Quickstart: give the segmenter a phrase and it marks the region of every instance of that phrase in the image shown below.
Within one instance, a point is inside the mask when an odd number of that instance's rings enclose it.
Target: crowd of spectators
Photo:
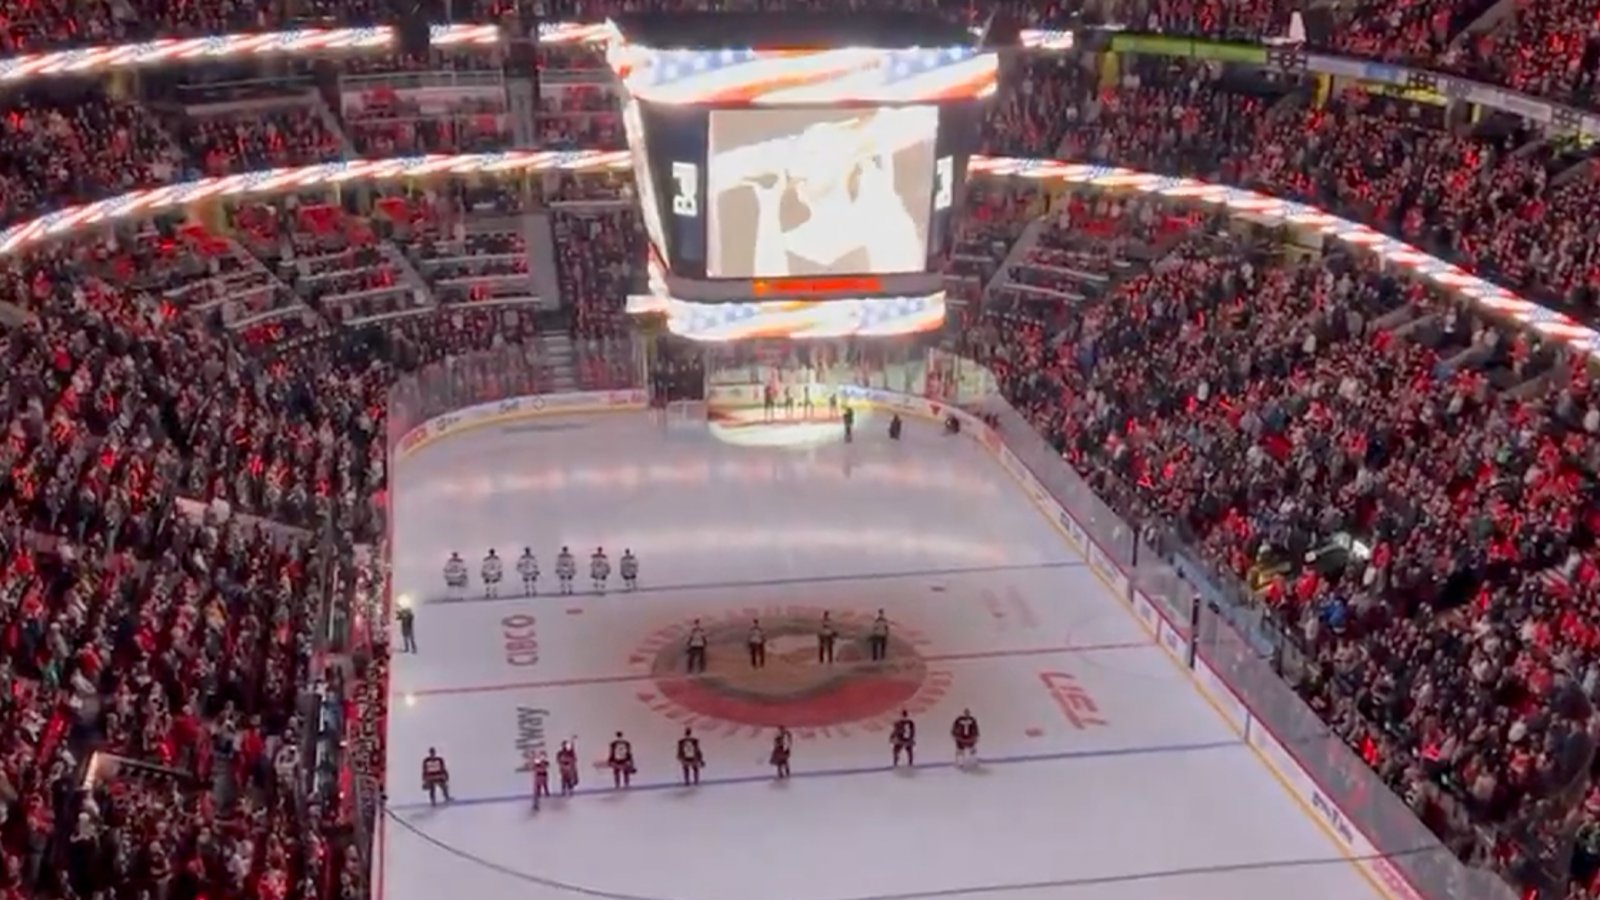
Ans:
[[[195,163],[201,175],[213,176],[273,168],[299,166],[335,161],[344,155],[338,136],[314,110],[304,106],[284,106],[277,108],[186,119],[173,129],[178,143]]]
[[[557,210],[551,214],[562,294],[571,311],[573,334],[589,337],[602,337],[617,334],[626,328],[624,310],[629,293],[644,289],[641,266],[645,256],[644,236],[635,208],[571,211]]]
[[[1379,268],[1368,258],[1333,254],[1296,262],[1226,232],[1204,217],[1139,201],[1072,198],[1057,202],[1027,259],[1012,270],[1014,289],[995,293],[966,336],[966,348],[993,367],[1006,394],[1099,492],[1131,520],[1169,527],[1216,569],[1250,585],[1267,614],[1306,656],[1297,685],[1311,706],[1457,851],[1515,878],[1529,867],[1527,834],[1570,824],[1600,800],[1590,785],[1589,709],[1600,675],[1590,594],[1596,585],[1593,529],[1600,516],[1588,489],[1600,460],[1600,406],[1584,361]],[[1594,867],[1581,865],[1571,896],[1591,896]]]
[[[0,116],[0,216],[7,222],[65,205],[74,200],[95,199],[154,184],[169,183],[184,169],[184,156],[154,113],[138,103],[110,99],[94,89],[57,96],[21,94],[10,97],[4,116]]]
[[[1065,132],[1052,155],[1257,188],[1276,196],[1305,201],[1380,229],[1495,280],[1593,316],[1600,296],[1600,168],[1527,131],[1499,126],[1468,130],[1448,126],[1439,107],[1347,90],[1317,104],[1309,87],[1244,82],[1206,63],[1130,62],[1121,81],[1105,88],[1073,66],[1029,65],[1023,90],[1052,96],[1073,126],[1020,124],[1030,105],[1004,102],[986,141],[988,151],[1010,155],[1036,152],[1040,142],[1034,135],[1056,129]]]
[[[366,157],[404,156],[435,153],[472,153],[505,150],[511,143],[511,124],[506,112],[503,90],[497,86],[491,90],[499,96],[473,94],[444,99],[419,99],[388,88],[366,91],[354,99],[346,98],[344,117],[345,128],[357,153]]]
[[[349,854],[346,812],[306,801],[297,697],[327,684],[312,627],[328,610],[330,549],[380,538],[388,403],[397,373],[468,355],[443,388],[452,400],[527,392],[551,385],[520,232],[464,229],[469,214],[520,211],[520,195],[483,183],[425,197],[403,188],[360,215],[325,200],[231,206],[229,235],[140,242],[113,239],[44,251],[3,274],[27,325],[0,330],[0,360],[17,376],[0,389],[0,683],[0,798],[23,825],[0,832],[0,890],[280,897],[356,896],[362,867]],[[1307,657],[1297,685],[1308,702],[1460,852],[1515,875],[1529,819],[1560,820],[1551,804],[1600,811],[1575,750],[1600,679],[1593,478],[1600,461],[1600,387],[1567,355],[1349,255],[1288,262],[1190,210],[1086,195],[1059,202],[1026,255],[1007,262],[1013,243],[1050,202],[1034,191],[986,187],[969,202],[948,272],[970,302],[966,347],[995,368],[1007,393],[1097,489],[1131,517],[1173,528],[1213,566],[1246,582]],[[1517,130],[1465,132],[1418,103],[1244,82],[1205,64],[1132,62],[1113,78],[1078,57],[1028,57],[992,111],[984,148],[997,154],[1071,157],[1251,185],[1353,215],[1512,284],[1588,308],[1600,302],[1600,193],[1594,173],[1557,177],[1573,161]],[[164,123],[142,106],[93,93],[65,98],[22,95],[0,123],[0,214],[8,218],[201,170],[209,174],[338,158],[339,141],[314,109]],[[1335,39],[1349,53],[1438,64],[1559,97],[1588,97],[1597,72],[1593,4],[1520,4],[1510,24],[1455,42],[1483,2],[1426,1],[1373,12]],[[622,304],[640,285],[643,238],[625,178],[556,175],[544,186],[581,386],[631,384]],[[106,41],[146,32],[266,27],[286,20],[277,8],[116,3],[1,10],[0,34],[14,48]],[[503,109],[463,109],[441,130],[395,95],[343,120],[358,153],[452,152],[505,146]],[[1247,38],[1278,33],[1287,10],[1274,0],[1158,0],[1121,10],[1136,24]],[[537,128],[547,146],[623,146],[608,93],[571,83],[548,95]],[[341,718],[360,778],[381,784],[384,650],[368,646]],[[382,567],[357,565],[351,596],[381,617]],[[1573,896],[1599,894],[1600,840],[1579,861]],[[594,69],[591,49],[544,50],[546,71]],[[557,3],[545,17],[596,19],[595,4]],[[89,749],[126,760],[89,779]],[[489,1],[455,9],[458,20],[507,12]],[[1329,551],[1339,536],[1357,537],[1371,556]],[[1045,4],[1027,16],[1041,22],[1076,9]],[[693,359],[670,380],[694,382]],[[372,71],[430,64],[362,63]]]
[[[14,375],[0,389],[0,748],[0,892],[9,897],[253,896],[263,898],[362,897],[367,869],[353,842],[347,797],[309,787],[327,780],[303,751],[310,733],[339,728],[358,771],[372,778],[382,713],[385,623],[369,621],[384,588],[380,571],[365,567],[351,599],[334,604],[328,575],[352,546],[381,539],[388,400],[397,376],[448,358],[493,352],[494,362],[453,370],[463,393],[535,392],[551,382],[534,342],[543,331],[529,307],[470,299],[342,325],[308,283],[368,263],[373,233],[400,234],[421,261],[440,260],[440,278],[520,274],[521,236],[464,223],[487,190],[483,186],[380,197],[362,217],[312,201],[229,206],[225,236],[194,226],[172,235],[121,233],[49,248],[8,263],[2,274],[16,324],[0,329],[0,359]],[[255,277],[283,280],[317,327],[264,343],[209,311]],[[621,386],[638,371],[617,348],[587,341],[570,354],[579,385]],[[368,609],[360,679],[326,663],[328,618],[351,619],[351,606]],[[304,718],[301,698],[327,695],[339,712]]]
[[[1398,4],[1376,0],[1358,0],[1314,13],[1303,38],[1315,49],[1455,72],[1538,95],[1592,105],[1600,72],[1600,33],[1595,0],[1561,3],[1519,0],[1509,14],[1484,20],[1495,4],[1487,0],[1422,0]],[[244,0],[205,8],[169,0],[76,4],[50,0],[0,8],[0,53],[9,54],[92,44],[117,43],[156,36],[187,36],[282,28],[307,23],[372,24],[389,19],[379,3],[271,2]],[[1304,11],[1303,4],[1282,0],[1053,0],[1044,4],[1003,0],[981,4],[945,0],[931,5],[903,0],[851,0],[844,9],[936,11],[964,24],[979,24],[994,11],[1031,26],[1108,23],[1135,29],[1253,41],[1278,39],[1290,34],[1291,13]],[[833,0],[659,0],[621,5],[612,0],[571,0],[534,7],[521,0],[476,0],[451,6],[451,21],[471,23],[505,22],[518,15],[560,21],[601,22],[620,8],[663,10],[840,10]]]
[[[954,294],[967,301],[977,301],[1002,266],[1026,224],[1045,212],[1046,207],[1042,197],[1035,191],[1019,188],[999,182],[976,182],[969,188],[963,216],[958,225],[945,272],[947,286]]]
[[[1027,156],[1060,156],[1212,177],[1318,203],[1375,224],[1487,274],[1550,297],[1590,305],[1600,289],[1595,177],[1555,178],[1573,159],[1553,151],[1523,152],[1532,134],[1483,137],[1447,127],[1435,110],[1422,104],[1349,94],[1318,105],[1309,86],[1253,84],[1213,65],[1125,57],[1114,77],[1087,56],[1033,55],[1016,59],[1006,90],[991,112],[986,151]],[[209,174],[335,159],[344,151],[330,117],[302,104],[254,114],[200,115],[165,124],[136,102],[109,99],[99,88],[81,87],[64,96],[30,95],[0,125],[0,139],[9,151],[0,169],[0,211],[12,219],[65,203],[167,182],[193,171]],[[376,155],[501,149],[510,140],[510,117],[501,102],[468,98],[441,112],[402,91],[378,84],[342,112],[353,152]],[[622,147],[625,141],[609,88],[587,82],[600,59],[591,46],[563,45],[542,48],[541,63],[551,80],[535,122],[536,138],[549,148]],[[381,55],[341,60],[340,69],[354,75],[472,66],[494,56],[455,47],[420,59]],[[1218,5],[1231,22],[1276,21],[1275,3]],[[1116,11],[1169,24],[1190,21],[1178,2]],[[1439,25],[1478,5],[1441,2],[1407,16]],[[1189,30],[1259,35],[1264,25],[1223,28],[1201,3]],[[1517,15],[1518,28],[1531,28],[1556,14],[1543,7]],[[572,180],[563,189],[598,183]]]
[[[626,141],[619,111],[619,101],[613,89],[607,84],[567,83],[546,88],[541,97],[537,124],[540,143],[556,149],[625,149]]]

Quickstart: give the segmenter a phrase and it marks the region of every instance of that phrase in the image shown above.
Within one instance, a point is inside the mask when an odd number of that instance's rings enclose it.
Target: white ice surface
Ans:
[[[975,443],[913,423],[897,445],[869,420],[855,442],[802,449],[733,447],[705,433],[665,433],[644,415],[612,414],[474,431],[427,448],[396,467],[395,588],[415,603],[420,654],[395,656],[389,730],[389,815],[382,827],[382,900],[606,897],[657,900],[890,900],[903,897],[1140,898],[1358,900],[1374,893],[1012,483]],[[798,728],[792,781],[772,784],[765,758],[771,732],[706,714],[675,667],[684,627],[694,618],[740,633],[750,616],[807,618],[826,608],[848,623],[884,610],[918,661],[897,669],[922,730],[918,770],[889,773],[884,715],[824,728]],[[583,561],[596,544],[639,554],[643,588],[635,594],[552,596],[554,553],[565,543]],[[538,736],[549,746],[578,735],[584,780],[578,796],[533,813],[517,740]],[[768,671],[751,676],[736,648],[714,648],[712,669],[755,691],[807,682],[817,673],[809,639],[775,637]],[[477,564],[490,545],[507,561],[501,595],[521,593],[511,566],[524,545],[534,547],[545,573],[541,596],[481,600]],[[596,764],[611,733],[623,729],[633,742],[640,769],[631,792],[616,794]],[[964,706],[983,723],[982,766],[974,772],[951,769],[947,727]],[[671,747],[686,723],[694,723],[709,761],[699,789],[681,789]],[[430,809],[417,783],[421,757],[433,745],[449,762],[455,803]],[[442,561],[458,549],[475,575],[468,601],[443,603]],[[1071,682],[1094,706],[1075,727],[1048,687]],[[845,641],[837,667],[860,667]],[[537,643],[536,663],[525,650],[527,631]],[[506,625],[522,642],[508,652]]]

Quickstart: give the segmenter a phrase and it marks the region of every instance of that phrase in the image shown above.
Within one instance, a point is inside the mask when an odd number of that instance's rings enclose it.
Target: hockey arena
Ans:
[[[635,900],[886,900],[911,897],[1353,899],[1376,892],[1323,833],[976,441],[912,421],[899,442],[886,438],[884,413],[863,413],[850,444],[835,423],[756,423],[737,432],[700,421],[663,426],[645,411],[525,419],[466,431],[417,448],[394,469],[394,595],[414,610],[418,652],[393,657],[385,813],[379,826],[377,896],[389,900],[602,897]],[[574,797],[533,804],[529,756],[576,739],[582,780]],[[587,557],[599,545],[615,560],[629,547],[640,559],[640,589],[625,593],[615,575],[605,595],[589,592]],[[887,726],[904,709],[920,726],[916,768],[891,769]],[[954,767],[950,723],[968,707],[982,726],[979,766]],[[604,748],[618,730],[632,742],[638,768],[631,790],[613,791]],[[683,788],[673,751],[686,726],[701,738],[707,764],[699,787]],[[431,747],[448,763],[453,801],[431,806],[416,773]],[[776,781],[767,755],[777,725],[794,731],[793,779]],[[684,638],[697,618],[709,637],[707,674],[686,677]],[[880,608],[892,626],[887,662],[866,659],[865,631]],[[499,599],[484,598],[477,565],[491,546],[506,561]],[[473,572],[465,598],[449,598],[440,567],[456,551]],[[557,595],[553,559],[567,545],[580,562],[575,595]],[[537,596],[524,596],[513,563],[528,546],[544,569]],[[833,665],[817,662],[815,631],[827,610],[841,633]],[[768,666],[752,670],[743,643],[754,618],[768,633]]]

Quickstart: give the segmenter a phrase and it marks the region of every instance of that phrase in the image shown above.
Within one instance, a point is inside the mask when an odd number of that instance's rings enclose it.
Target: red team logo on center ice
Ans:
[[[800,737],[849,735],[851,725],[866,731],[885,731],[903,708],[914,714],[925,711],[946,694],[952,679],[950,671],[931,667],[916,648],[926,640],[898,622],[890,630],[885,658],[874,661],[868,651],[874,615],[848,611],[833,612],[829,618],[836,635],[831,661],[822,661],[818,646],[825,611],[821,608],[787,606],[743,609],[700,621],[705,647],[705,671],[689,675],[687,663],[690,623],[673,626],[651,635],[630,662],[649,665],[656,689],[638,694],[640,700],[668,718],[704,728],[724,724],[731,733],[747,727],[753,736],[780,725],[800,730]],[[764,665],[753,667],[746,646],[753,621],[758,619],[766,639]]]

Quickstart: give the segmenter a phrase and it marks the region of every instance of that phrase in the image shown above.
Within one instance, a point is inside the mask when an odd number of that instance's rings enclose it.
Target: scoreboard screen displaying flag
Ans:
[[[928,236],[932,214],[938,110],[934,106],[721,110],[710,114],[707,276],[749,278],[922,272],[928,265]]]
[[[887,17],[851,34],[861,22],[833,17],[662,15],[624,18],[608,50],[608,61],[625,91],[624,117],[651,254],[650,294],[630,299],[631,308],[666,312],[673,330],[721,340],[756,334],[892,333],[935,326],[943,314],[943,265],[970,155],[975,151],[985,100],[997,90],[998,55],[961,42],[961,33],[932,18]],[[756,46],[735,45],[745,34]]]
[[[906,275],[932,271],[948,249],[951,227],[983,110],[975,100],[937,105],[755,108],[661,106],[628,98],[624,111],[644,220],[655,254],[675,278],[720,280],[851,275]]]

